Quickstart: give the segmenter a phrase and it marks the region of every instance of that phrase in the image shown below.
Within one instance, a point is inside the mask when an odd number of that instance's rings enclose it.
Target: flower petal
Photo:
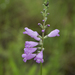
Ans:
[[[61,36],[57,33],[61,32],[57,29],[56,29],[52,31],[48,34],[48,37],[50,37]]]
[[[22,57],[25,58],[26,56],[26,54],[22,54]]]
[[[26,48],[29,47],[33,47],[38,45],[38,42],[28,41],[25,42],[25,46]]]
[[[34,61],[35,59],[37,63],[41,63],[39,62],[43,63],[44,62],[43,57],[43,50],[39,53],[38,53],[34,59]]]
[[[31,59],[35,57],[37,55],[35,54],[22,54],[23,59],[24,58],[23,61],[26,62],[26,61]],[[25,55],[26,56],[24,56],[24,55]]]
[[[36,40],[38,41],[42,40],[38,37],[39,34],[37,32],[30,29],[26,27],[25,28],[25,32],[22,33],[25,34],[26,34],[30,36]]]
[[[36,51],[38,49],[36,48],[24,48],[24,53],[29,54],[30,54]]]

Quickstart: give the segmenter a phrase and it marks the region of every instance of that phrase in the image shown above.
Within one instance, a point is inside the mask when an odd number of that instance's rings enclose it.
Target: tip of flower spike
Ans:
[[[45,6],[48,6],[49,4],[48,0],[47,3],[44,3]]]
[[[43,33],[45,30],[42,30]]]

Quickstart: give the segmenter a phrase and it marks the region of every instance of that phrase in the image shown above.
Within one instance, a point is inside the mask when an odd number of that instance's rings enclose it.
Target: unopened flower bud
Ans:
[[[42,30],[43,33],[45,30]]]
[[[49,2],[48,2],[44,5],[47,6],[49,5]]]
[[[46,20],[41,20],[44,22]]]
[[[41,25],[39,22],[38,25]]]
[[[50,14],[48,13],[47,13],[48,15]]]
[[[49,27],[50,27],[50,24],[46,25]]]

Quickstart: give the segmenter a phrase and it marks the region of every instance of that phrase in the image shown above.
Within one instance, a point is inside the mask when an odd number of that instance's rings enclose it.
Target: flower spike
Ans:
[[[38,63],[41,63],[41,71],[42,71],[42,64],[44,62],[44,59],[43,59],[43,51],[44,51],[44,47],[43,47],[44,46],[44,39],[48,38],[49,37],[61,36],[59,34],[60,31],[58,29],[56,29],[50,32],[48,35],[45,35],[46,28],[50,27],[50,24],[46,24],[46,21],[47,21],[47,16],[49,15],[49,13],[47,13],[48,7],[49,7],[49,1],[48,0],[45,0],[45,2],[44,3],[43,6],[44,6],[44,8],[43,11],[41,13],[43,15],[42,23],[38,23],[38,26],[41,27],[41,32],[42,32],[42,35],[39,35],[37,31],[34,31],[28,28],[28,27],[25,27],[25,31],[23,32],[23,34],[26,34],[29,35],[31,38],[33,38],[39,42],[34,42],[34,41],[27,41],[25,42],[24,54],[22,54],[22,56],[24,59],[23,60],[25,63],[26,61],[31,59],[34,58],[35,61]],[[41,75],[42,75],[42,72],[41,72]],[[39,45],[38,47],[37,45]],[[37,54],[36,52],[38,52]],[[38,50],[38,51],[35,51]],[[41,33],[40,33],[41,34]],[[36,46],[37,46],[37,47]],[[35,53],[34,52],[35,52]],[[34,53],[34,54],[33,54]]]

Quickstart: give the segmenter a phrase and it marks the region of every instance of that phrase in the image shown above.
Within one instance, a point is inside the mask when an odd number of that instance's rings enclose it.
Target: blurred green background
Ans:
[[[40,21],[41,23],[43,18],[42,15],[40,13],[43,9],[42,3],[43,5],[43,0],[0,0],[0,75],[39,75],[40,71],[40,64],[37,64],[33,59],[28,61],[25,63],[23,62],[23,58],[20,56],[23,54],[24,50],[24,45],[26,40],[31,41],[29,40],[35,41],[35,40],[27,35],[24,35],[23,32],[25,27],[30,27],[28,28],[35,30],[33,31],[38,31],[38,32],[41,36],[41,28],[37,25]],[[55,29],[59,29],[60,31],[60,37],[49,38],[44,41],[44,48],[45,46],[44,55],[43,71],[43,75],[75,75],[75,0],[49,0],[49,7],[48,11],[50,14],[46,23],[52,25],[46,30],[45,35],[46,35],[51,31]]]

